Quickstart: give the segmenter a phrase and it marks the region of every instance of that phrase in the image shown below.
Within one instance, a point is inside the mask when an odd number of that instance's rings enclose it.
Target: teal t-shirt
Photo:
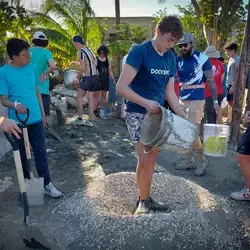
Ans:
[[[39,86],[40,82],[39,81],[39,77],[37,73],[36,68],[33,64],[28,64],[20,68],[16,68],[10,65],[5,65],[0,68],[0,96],[8,96],[8,99],[13,102],[17,101],[23,105],[30,110],[30,115],[29,119],[27,123],[29,125],[39,122],[42,120],[40,107],[38,99],[36,93],[36,86]],[[15,108],[8,110],[8,115],[10,119],[13,119],[18,122],[15,112]],[[26,114],[19,114],[20,118],[24,120],[26,118]]]
[[[47,49],[40,47],[34,47],[30,48],[31,59],[31,63],[35,65],[36,66],[39,77],[47,70],[49,63],[49,61],[53,58],[52,55],[51,51],[50,51]],[[49,79],[46,80],[40,83],[40,90],[41,94],[44,94],[49,95]]]

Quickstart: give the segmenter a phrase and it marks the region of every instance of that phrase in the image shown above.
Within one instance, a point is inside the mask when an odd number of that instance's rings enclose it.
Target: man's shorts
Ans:
[[[125,118],[128,129],[131,139],[132,143],[134,143],[135,144],[140,142],[140,128],[143,120],[145,116],[145,114],[130,112],[126,112]]]
[[[182,101],[182,105],[186,114],[187,114],[187,120],[193,123],[194,124],[201,124],[201,121],[204,117],[204,112],[205,100],[184,100],[186,101]]]
[[[246,155],[250,155],[250,125],[248,128],[242,136],[241,136],[237,150],[238,153],[241,154]]]
[[[92,75],[94,76],[89,76],[83,77],[83,78],[80,84],[80,89],[85,90],[83,91],[88,91],[92,92],[99,91],[100,89],[100,83],[98,75]]]
[[[229,94],[229,92],[232,86],[228,86],[227,89],[227,101],[230,102],[228,101],[233,101],[234,94]]]
[[[51,100],[50,95],[42,94],[41,93],[43,103],[44,111],[46,116],[49,116],[50,114],[50,106]]]

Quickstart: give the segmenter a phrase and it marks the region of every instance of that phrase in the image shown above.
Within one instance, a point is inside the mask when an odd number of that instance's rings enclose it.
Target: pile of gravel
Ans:
[[[140,216],[132,216],[138,194],[135,182],[135,173],[119,173],[109,175],[99,179],[91,183],[86,190],[77,190],[74,195],[61,203],[52,212],[59,215],[64,222],[65,226],[65,230],[72,233],[65,234],[62,230],[56,232],[58,238],[63,249],[172,249],[170,250],[179,249],[241,249],[241,239],[242,231],[237,226],[236,218],[230,207],[226,207],[226,201],[213,195],[206,190],[195,184],[182,178],[166,174],[155,174],[153,181],[152,192],[152,196],[157,200],[166,202],[170,205],[172,212],[168,214],[158,213]],[[67,241],[67,247],[64,245]]]

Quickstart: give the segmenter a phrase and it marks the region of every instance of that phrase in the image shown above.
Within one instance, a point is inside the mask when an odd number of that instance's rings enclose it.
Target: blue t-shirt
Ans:
[[[52,52],[47,49],[40,47],[33,47],[30,49],[31,59],[31,63],[35,65],[36,66],[39,77],[48,69],[49,61],[54,58],[52,58]],[[46,80],[40,83],[40,93],[43,94],[49,95],[49,79],[46,79]]]
[[[170,78],[175,76],[176,72],[176,65],[174,53],[170,51],[165,52],[163,56],[159,55],[152,46],[152,42],[148,41],[132,49],[127,58],[126,63],[130,65],[137,70],[137,73],[130,85],[131,89],[136,93],[141,96],[147,99],[156,101],[161,105],[163,105],[165,98],[165,88]],[[146,114],[146,109],[130,101],[127,101],[126,108],[126,112],[132,112]]]
[[[205,83],[206,81],[205,74],[204,76],[204,71],[207,71],[212,70],[212,66],[208,57],[204,54],[198,51],[196,51],[188,58],[183,59],[183,57],[179,56],[176,58],[177,70],[178,75],[180,84],[184,86],[187,85],[201,85]],[[205,100],[205,88],[197,88],[195,89],[182,89],[180,93],[180,96],[182,100]]]
[[[8,99],[13,102],[17,101],[23,105],[30,110],[30,115],[29,119],[27,123],[28,125],[36,123],[41,121],[42,117],[41,116],[41,112],[39,102],[36,93],[36,86],[39,86],[40,83],[36,68],[33,64],[28,64],[20,68],[16,68],[10,65],[4,65],[0,70],[0,96],[8,96]],[[9,118],[13,119],[18,122],[15,112],[15,108],[8,110],[8,114]],[[24,120],[26,118],[26,114],[19,114],[19,117]]]

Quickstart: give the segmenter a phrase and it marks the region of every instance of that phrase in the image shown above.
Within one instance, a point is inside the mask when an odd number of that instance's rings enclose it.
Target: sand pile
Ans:
[[[164,214],[160,213],[141,216],[132,216],[132,211],[134,210],[137,197],[137,189],[135,185],[135,173],[119,173],[109,175],[99,179],[91,183],[86,190],[77,190],[73,196],[64,201],[55,208],[53,212],[61,217],[69,231],[75,232],[72,234],[57,235],[57,239],[61,237],[64,248],[67,241],[68,247],[63,249],[169,249],[173,250],[176,249],[241,249],[241,229],[237,228],[236,217],[230,208],[226,206],[226,201],[213,195],[206,190],[195,184],[182,178],[166,174],[155,174],[152,189],[152,195],[155,199],[169,204],[172,210],[171,214]],[[61,230],[58,234],[63,234]]]

